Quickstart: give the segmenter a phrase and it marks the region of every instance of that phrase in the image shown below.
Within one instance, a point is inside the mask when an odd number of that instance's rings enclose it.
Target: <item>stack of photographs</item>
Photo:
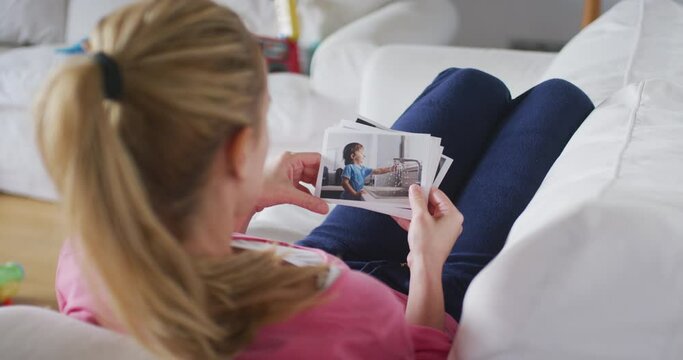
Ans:
[[[413,184],[421,185],[426,197],[431,187],[439,187],[453,160],[444,155],[440,138],[429,135],[391,130],[368,119],[360,117],[354,121],[342,120],[339,126],[327,129],[323,140],[322,157],[315,188],[315,195],[331,203],[361,208],[402,218],[411,219],[411,212],[407,189]]]

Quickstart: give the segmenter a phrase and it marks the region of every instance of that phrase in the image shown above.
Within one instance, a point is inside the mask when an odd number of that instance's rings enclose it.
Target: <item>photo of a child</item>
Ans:
[[[430,156],[431,136],[424,134],[414,134],[346,129],[328,129],[325,135],[318,181],[316,183],[316,195],[332,203],[368,208],[385,207],[409,209],[408,188],[413,184],[423,184],[432,183],[426,179],[432,176],[431,169],[428,176],[424,170]]]
[[[344,189],[341,194],[340,198],[346,200],[363,200],[362,195],[364,192],[365,180],[368,176],[384,174],[394,171],[396,167],[394,166],[373,169],[362,165],[365,158],[364,147],[361,143],[353,142],[346,145],[343,150],[343,155],[345,166],[342,173],[342,180],[341,185]]]

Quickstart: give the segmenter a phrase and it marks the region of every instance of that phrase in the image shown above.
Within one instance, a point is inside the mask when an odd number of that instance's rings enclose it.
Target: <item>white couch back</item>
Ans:
[[[458,359],[683,359],[683,314],[679,308],[683,292],[683,142],[683,6],[669,0],[624,0],[583,31],[553,58],[544,74],[532,78],[536,83],[546,78],[563,78],[578,84],[597,106],[558,158],[534,198],[516,222],[501,253],[474,280],[467,291],[454,351]],[[372,119],[388,125],[422,89],[411,87],[419,81],[424,87],[440,69],[433,68],[447,57],[451,66],[498,67],[487,61],[462,62],[474,50],[393,46],[376,52],[364,77],[361,110]],[[499,62],[502,67],[517,66],[521,74],[529,69],[494,50],[478,51],[494,55],[486,59]],[[434,71],[430,79],[424,68]],[[504,82],[515,77],[504,74]]]
[[[683,315],[680,304],[683,293],[683,187],[683,144],[683,88],[664,80],[649,80],[631,84],[612,95],[585,120],[555,163],[535,196],[515,224],[503,250],[472,282],[465,297],[462,316],[455,347],[460,359],[496,359],[498,353],[512,359],[683,359]]]
[[[69,0],[68,9],[65,27],[65,41],[71,43],[76,42],[86,37],[96,24],[98,20],[110,12],[122,6],[135,2],[135,0],[109,0],[103,1],[81,0]],[[217,0],[218,3],[228,6],[241,16],[247,26],[252,32],[264,35],[275,36],[277,33],[275,13],[272,1],[268,0]]]
[[[0,5],[0,45],[26,45],[60,43],[74,43],[86,37],[100,18],[110,12],[136,0],[25,0],[19,1],[1,0]],[[301,40],[307,44],[314,44],[343,26],[395,0],[298,0],[298,9]],[[250,30],[260,35],[276,37],[278,33],[275,6],[273,0],[214,0],[221,4],[228,6],[240,15]]]
[[[80,321],[60,314],[54,311],[32,306],[9,306],[0,308],[0,359],[51,359],[55,360],[84,359],[114,360],[119,359],[142,360],[150,360],[155,358],[130,338]]]
[[[22,0],[18,1],[8,0],[0,0],[0,45],[11,46],[48,43],[57,43],[62,42],[64,38],[68,0]]]
[[[557,58],[546,72],[543,78],[562,78],[570,81],[586,91],[596,105],[603,101],[619,89],[628,84],[655,78],[667,79],[683,85],[683,17],[683,5],[669,0],[626,0],[619,3],[573,38],[560,52]]]

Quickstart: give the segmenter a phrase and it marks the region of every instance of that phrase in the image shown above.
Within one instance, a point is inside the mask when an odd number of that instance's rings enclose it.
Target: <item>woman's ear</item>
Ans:
[[[231,138],[225,142],[224,149],[226,164],[229,174],[241,180],[246,177],[248,162],[250,158],[249,154],[253,151],[255,138],[254,135],[254,129],[251,127],[243,127],[235,132]]]

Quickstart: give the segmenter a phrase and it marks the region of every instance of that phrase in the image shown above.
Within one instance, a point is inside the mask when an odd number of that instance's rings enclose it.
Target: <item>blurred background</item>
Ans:
[[[526,50],[557,51],[573,36],[580,30],[579,25],[584,4],[584,0],[516,0],[512,1],[498,0],[453,0],[457,6],[460,18],[460,24],[456,39],[456,45],[480,47],[512,48]],[[619,1],[616,0],[602,0],[602,12],[606,11]]]

